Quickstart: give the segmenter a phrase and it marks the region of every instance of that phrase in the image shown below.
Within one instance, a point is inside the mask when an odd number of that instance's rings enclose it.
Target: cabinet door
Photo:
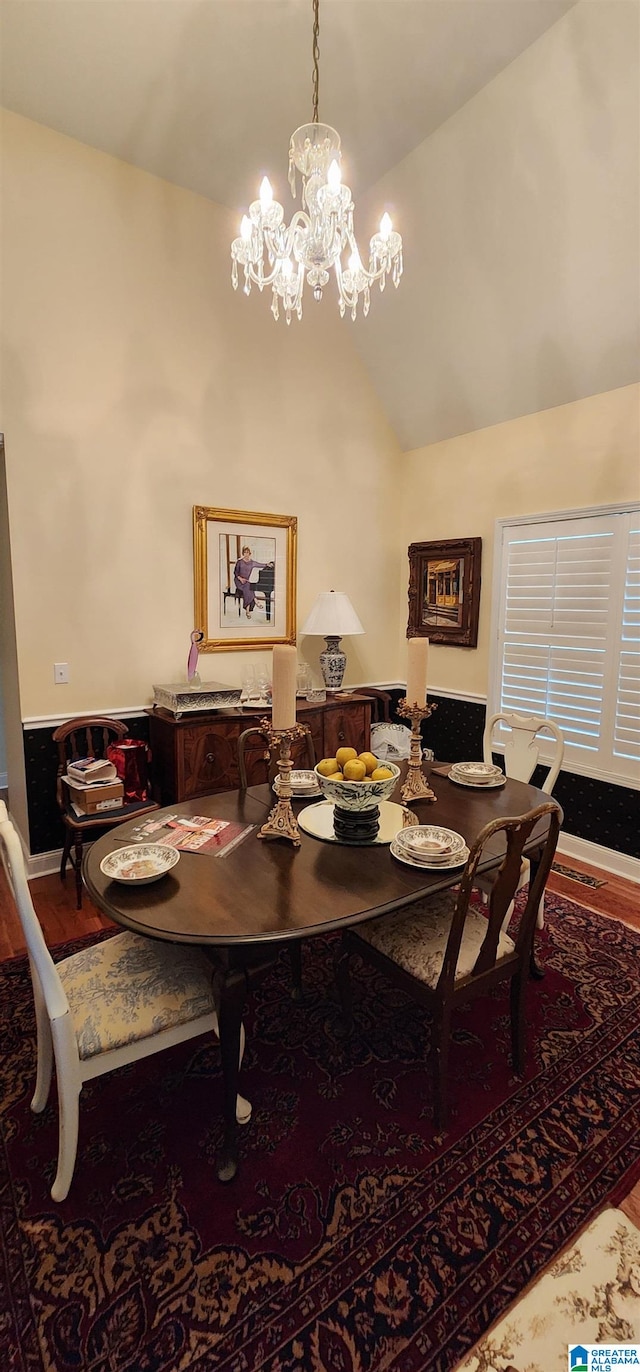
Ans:
[[[359,703],[327,709],[324,718],[324,757],[334,757],[338,749],[344,746],[353,747],[358,753],[368,749],[370,734],[369,728],[370,706]]]
[[[181,799],[188,799],[218,790],[237,789],[239,782],[237,755],[238,724],[236,720],[221,720],[212,724],[191,726],[180,731],[183,760],[184,787]]]

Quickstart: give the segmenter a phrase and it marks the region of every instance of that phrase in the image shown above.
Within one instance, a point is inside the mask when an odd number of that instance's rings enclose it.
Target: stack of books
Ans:
[[[69,788],[71,807],[79,817],[97,814],[122,807],[124,791],[123,782],[118,779],[115,765],[106,759],[88,757],[69,761],[64,779]]]

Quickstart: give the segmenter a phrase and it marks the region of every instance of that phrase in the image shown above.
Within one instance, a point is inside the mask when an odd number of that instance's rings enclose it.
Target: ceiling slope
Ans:
[[[5,0],[0,9],[2,45],[2,103],[14,111],[235,209],[246,205],[267,168],[281,198],[288,196],[286,181],[289,135],[311,117],[311,54],[312,14],[310,0],[27,0]],[[320,118],[338,127],[345,152],[345,177],[356,191],[374,182],[465,102],[570,7],[574,0],[322,0],[320,7]]]

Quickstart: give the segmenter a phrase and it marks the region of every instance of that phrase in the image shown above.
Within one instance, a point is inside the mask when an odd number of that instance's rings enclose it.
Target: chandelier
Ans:
[[[316,300],[321,299],[332,268],[335,273],[341,317],[348,308],[354,321],[360,296],[365,317],[369,311],[371,286],[378,281],[381,292],[390,273],[397,288],[402,272],[402,238],[393,228],[389,214],[383,213],[378,232],[370,239],[368,268],[361,259],[353,228],[354,205],[349,187],[341,183],[341,140],[335,129],[318,121],[319,61],[319,0],[313,0],[313,120],[297,129],[291,137],[289,152],[289,183],[294,200],[296,196],[296,169],[301,175],[301,199],[303,208],[296,211],[288,227],[284,224],[284,209],[274,198],[268,177],[263,177],[258,196],[242,219],[240,234],[231,245],[233,288],[238,288],[239,268],[243,269],[245,294],[250,294],[252,283],[261,291],[271,285],[273,317],[278,320],[281,306],[288,325],[294,312],[301,319],[305,278]]]

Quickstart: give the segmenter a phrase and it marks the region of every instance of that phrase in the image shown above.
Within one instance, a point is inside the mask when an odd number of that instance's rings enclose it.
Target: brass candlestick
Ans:
[[[270,812],[267,820],[258,833],[257,838],[285,838],[298,847],[301,842],[300,831],[291,804],[291,771],[292,767],[291,752],[292,743],[310,733],[307,726],[297,724],[285,730],[273,729],[271,721],[264,719],[260,725],[268,739],[270,754],[277,745],[279,749],[278,765],[279,777],[278,799]]]
[[[437,702],[420,706],[416,703],[409,705],[404,697],[399,702],[397,709],[401,716],[410,720],[412,733],[409,770],[401,791],[401,799],[407,804],[419,800],[435,801],[436,797],[429,785],[422,770],[422,749],[420,727],[423,720],[429,718],[437,706]]]

